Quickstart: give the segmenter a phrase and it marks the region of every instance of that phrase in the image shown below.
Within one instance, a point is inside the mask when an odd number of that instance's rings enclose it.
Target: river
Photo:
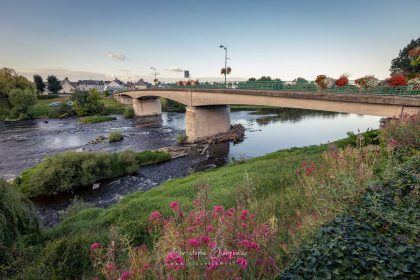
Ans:
[[[348,131],[358,132],[379,127],[379,117],[284,108],[262,108],[260,109],[249,109],[231,110],[231,120],[233,124],[242,124],[245,128],[245,140],[239,144],[225,143],[212,146],[203,154],[197,151],[188,156],[154,166],[143,167],[136,176],[127,176],[107,183],[98,190],[56,197],[48,201],[34,201],[43,226],[52,226],[60,220],[60,211],[67,207],[75,194],[93,206],[106,207],[115,203],[125,195],[137,191],[145,191],[156,186],[169,179],[183,177],[195,171],[207,169],[223,165],[232,160],[244,159],[259,156],[285,148],[306,146],[329,142],[345,137]],[[76,118],[21,121],[17,122],[0,122],[0,176],[6,179],[11,179],[17,176],[24,170],[38,163],[46,156],[67,150],[90,151],[118,151],[129,149],[140,151],[150,149],[156,149],[177,144],[177,135],[185,133],[185,113],[164,112],[161,118],[133,119],[125,119],[120,116],[114,121],[95,124],[80,124]],[[125,136],[123,142],[113,143],[87,144],[101,134],[105,136],[114,130],[121,130]]]

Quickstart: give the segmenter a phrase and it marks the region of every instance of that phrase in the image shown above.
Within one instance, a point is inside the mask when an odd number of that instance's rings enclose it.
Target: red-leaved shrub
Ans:
[[[386,81],[388,85],[393,87],[398,86],[402,86],[406,85],[408,80],[407,77],[402,74],[395,74],[386,80]]]
[[[341,75],[340,78],[335,81],[335,85],[339,87],[342,87],[348,85],[349,79],[348,81],[348,76],[344,75]]]

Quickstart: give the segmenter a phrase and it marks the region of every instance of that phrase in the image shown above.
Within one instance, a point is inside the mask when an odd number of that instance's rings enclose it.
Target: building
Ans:
[[[61,94],[70,94],[76,91],[78,84],[77,86],[77,82],[72,82],[66,77],[61,83],[62,89],[58,92]]]
[[[143,79],[139,79],[137,82],[132,85],[132,88],[135,89],[145,89],[149,87],[150,85],[149,83],[144,81]]]
[[[96,89],[99,92],[103,92],[105,89],[105,83],[104,81],[88,80],[79,80],[77,83],[77,89],[81,91],[88,91],[92,89]]]
[[[126,85],[121,81],[117,79],[114,80],[109,82],[105,82],[105,91],[109,91],[113,93],[116,92],[126,89]]]

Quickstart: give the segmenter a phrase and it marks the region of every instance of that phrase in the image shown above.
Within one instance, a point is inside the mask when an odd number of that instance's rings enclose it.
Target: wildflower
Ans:
[[[240,218],[243,220],[246,220],[247,219],[248,211],[246,210],[242,210]]]
[[[218,213],[222,213],[224,211],[224,207],[219,205],[215,205],[217,206],[214,206],[214,212]]]
[[[185,263],[183,257],[178,253],[173,251],[173,252],[168,253],[168,255],[166,256],[164,261],[166,266],[170,269],[175,271],[183,269],[185,267]]]
[[[242,222],[241,226],[244,230],[245,229],[248,227],[247,224],[243,223]]]
[[[174,201],[169,204],[169,205],[171,209],[175,211],[179,209],[179,203]]]
[[[195,247],[200,245],[200,241],[198,239],[194,238],[193,238],[188,241],[189,245]]]
[[[210,225],[206,227],[206,230],[209,232],[213,232],[214,231],[214,227],[211,225]]]
[[[133,275],[132,273],[128,271],[124,271],[121,275],[120,280],[125,280],[129,278]]]
[[[209,248],[215,248],[217,246],[216,242],[209,242],[208,245]]]
[[[219,257],[211,257],[210,262],[210,263],[206,269],[206,271],[210,271],[218,268],[220,265],[221,264],[220,259]]]
[[[161,219],[162,217],[161,213],[158,211],[153,211],[149,216],[149,220],[153,221],[153,220],[157,221]]]
[[[390,139],[388,143],[389,146],[392,147],[396,147],[398,143],[398,141],[394,139]]]
[[[242,257],[238,257],[240,258],[237,258],[236,262],[240,268],[245,269],[247,267],[248,263],[246,259],[247,258]]]
[[[91,244],[90,248],[91,250],[95,250],[101,247],[100,243],[94,242],[96,243]]]
[[[202,243],[206,244],[210,241],[210,237],[208,236],[201,236],[201,238],[200,239]]]
[[[105,267],[107,271],[108,270],[111,271],[116,269],[116,267],[114,263],[112,262],[108,262]]]

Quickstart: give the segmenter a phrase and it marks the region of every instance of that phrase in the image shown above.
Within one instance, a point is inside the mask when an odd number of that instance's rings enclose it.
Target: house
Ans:
[[[88,80],[79,80],[77,84],[78,84],[77,88],[81,91],[88,91],[92,89],[95,89],[99,92],[103,92],[105,89],[105,83],[104,81]]]
[[[144,81],[143,79],[139,79],[136,83],[133,84],[133,88],[136,89],[145,89],[149,87],[150,85],[149,83]]]
[[[117,79],[114,80],[109,82],[105,82],[105,91],[115,92],[120,91],[126,88],[126,85],[121,81]]]
[[[66,77],[61,83],[62,89],[58,92],[61,94],[70,94],[77,90],[77,82],[72,82]]]

